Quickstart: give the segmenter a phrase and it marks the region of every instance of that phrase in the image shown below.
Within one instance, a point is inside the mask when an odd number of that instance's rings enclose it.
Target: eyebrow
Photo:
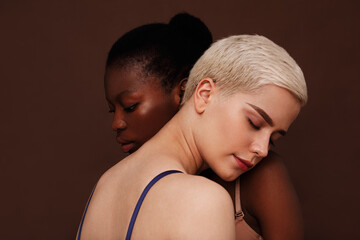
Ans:
[[[137,91],[130,90],[126,90],[120,93],[115,96],[115,100],[117,101],[122,98],[123,95],[135,93]],[[110,99],[106,98],[107,102],[111,103]]]
[[[116,98],[121,98],[123,95],[135,93],[137,91],[131,90],[126,90],[124,91],[123,91],[116,96]]]
[[[246,103],[259,113],[268,124],[273,127],[274,125],[273,121],[269,115],[262,109],[259,107],[249,103]],[[282,135],[284,136],[286,135],[286,131],[282,130],[277,131]]]

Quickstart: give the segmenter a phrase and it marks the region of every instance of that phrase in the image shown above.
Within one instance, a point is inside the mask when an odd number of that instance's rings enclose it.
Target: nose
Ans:
[[[250,151],[254,153],[258,156],[262,158],[264,158],[268,155],[269,147],[269,138],[266,138],[264,137],[260,139],[257,139],[251,144]]]
[[[127,126],[126,122],[125,122],[123,114],[122,115],[121,111],[115,111],[112,123],[112,127],[113,131],[116,131],[125,129]]]

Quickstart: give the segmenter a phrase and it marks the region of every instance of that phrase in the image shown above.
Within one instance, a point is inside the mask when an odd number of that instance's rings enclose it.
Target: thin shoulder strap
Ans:
[[[244,216],[243,212],[241,208],[240,191],[240,178],[239,176],[236,180],[235,185],[235,219],[238,220],[242,220]]]
[[[170,174],[177,173],[181,173],[181,171],[175,170],[170,170],[161,173],[151,180],[151,182],[146,186],[139,199],[137,203],[130,221],[126,237],[126,240],[130,240],[136,219],[141,206],[143,201],[151,187],[159,180],[164,177]]]
[[[82,217],[79,229],[77,240],[80,240],[81,236],[81,235],[83,224],[87,211],[89,205],[91,200],[96,187],[96,184],[93,189],[86,205],[86,207]]]

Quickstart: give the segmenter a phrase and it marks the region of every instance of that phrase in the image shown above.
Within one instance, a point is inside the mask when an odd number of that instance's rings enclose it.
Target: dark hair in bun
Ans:
[[[170,21],[169,24],[156,23],[144,25],[134,29],[128,32],[115,42],[110,51],[107,58],[106,67],[108,69],[125,67],[134,64],[140,64],[145,75],[158,77],[161,81],[162,85],[166,91],[169,91],[180,82],[183,78],[188,77],[190,70],[197,60],[212,43],[212,36],[209,30],[203,22],[199,19],[186,13],[176,14]]]

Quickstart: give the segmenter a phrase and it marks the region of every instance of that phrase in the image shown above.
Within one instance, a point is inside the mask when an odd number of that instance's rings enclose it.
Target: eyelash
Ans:
[[[136,103],[128,107],[124,107],[123,110],[128,113],[135,111],[136,107],[137,107],[138,103]]]
[[[248,119],[249,122],[254,129],[259,130],[260,130],[260,127],[254,124],[251,119]]]
[[[249,122],[252,127],[256,130],[260,130],[260,127],[254,124],[251,119],[248,119]],[[275,146],[274,142],[270,139],[269,141],[270,145]]]
[[[135,111],[136,108],[138,104],[137,102],[136,104],[134,104],[128,107],[123,107],[123,110],[128,113],[130,113],[134,111]],[[115,113],[115,110],[114,109],[110,109],[109,112],[110,113]]]

